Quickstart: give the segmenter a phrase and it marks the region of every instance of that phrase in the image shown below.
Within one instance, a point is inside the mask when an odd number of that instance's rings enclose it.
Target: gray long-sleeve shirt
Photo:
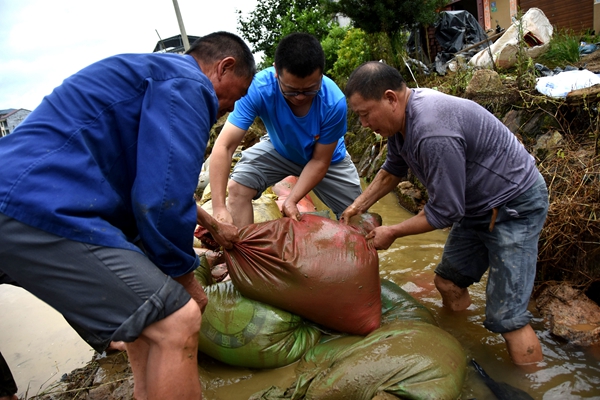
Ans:
[[[534,158],[525,149],[512,132],[493,115],[475,102],[441,93],[430,89],[413,89],[406,108],[406,131],[405,138],[399,133],[389,138],[387,159],[382,167],[386,172],[399,177],[405,176],[409,168],[425,186],[430,199],[424,208],[428,222],[436,228],[444,228],[466,217],[480,216],[518,196],[531,187],[538,177],[538,173]]]

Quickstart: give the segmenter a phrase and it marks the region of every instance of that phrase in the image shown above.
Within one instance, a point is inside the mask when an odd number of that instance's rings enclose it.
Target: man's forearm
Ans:
[[[211,192],[211,199],[214,207],[224,207],[226,203],[226,198],[227,184],[229,176],[231,163],[231,157],[225,148],[214,148],[210,158],[209,173],[209,181]]]
[[[392,229],[396,238],[412,235],[420,234],[432,231],[436,229],[436,228],[430,225],[423,210],[421,210],[418,214],[398,224],[391,226]]]
[[[213,217],[205,210],[201,206],[197,205],[197,221],[196,219],[197,224],[207,229],[212,233],[217,229],[218,225],[217,220]]]
[[[329,165],[313,159],[308,162],[303,169],[298,179],[298,181],[294,186],[289,196],[290,201],[297,203],[315,187],[321,181],[328,171]]]
[[[363,192],[354,202],[351,206],[357,209],[362,213],[367,212],[370,207],[381,198],[389,193],[397,186],[401,179],[383,170],[380,170],[374,179]]]

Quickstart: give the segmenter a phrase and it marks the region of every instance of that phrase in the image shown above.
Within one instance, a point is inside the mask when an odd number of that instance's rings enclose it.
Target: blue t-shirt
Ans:
[[[96,245],[141,251],[133,243],[139,236],[150,259],[165,273],[175,278],[196,268],[199,261],[193,249],[193,234],[196,224],[196,206],[193,197],[204,156],[209,130],[216,121],[218,101],[211,82],[202,72],[193,57],[170,54],[126,54],[107,58],[91,65],[68,78],[49,95],[40,104],[13,133],[0,139],[0,212],[31,226],[73,240]]]
[[[332,164],[339,162],[344,159],[346,152],[344,141],[344,136],[347,130],[347,107],[345,97],[341,91],[333,81],[324,75],[320,92],[314,97],[309,113],[302,117],[295,116],[283,97],[276,79],[274,66],[260,72],[255,76],[247,94],[236,102],[234,109],[228,116],[228,121],[240,129],[247,130],[252,124],[256,117],[260,117],[264,124],[272,144],[280,155],[300,165],[306,165],[312,157],[315,144],[320,143],[325,144],[338,143],[332,158]]]
[[[475,102],[441,93],[430,89],[413,89],[406,108],[406,128],[405,139],[399,132],[388,139],[388,151],[386,160],[382,167],[386,172],[399,177],[404,177],[410,168],[427,190],[430,199],[424,208],[429,224],[436,228],[445,228],[465,217],[474,217],[483,215],[493,208],[506,203],[523,193],[534,184],[539,174],[534,159],[506,126],[493,115]]]

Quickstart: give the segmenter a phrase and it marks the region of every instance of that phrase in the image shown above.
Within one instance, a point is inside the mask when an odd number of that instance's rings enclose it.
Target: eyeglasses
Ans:
[[[322,80],[320,81],[320,85],[318,89],[317,90],[307,91],[284,91],[281,85],[281,83],[278,77],[277,78],[277,79],[281,93],[285,96],[290,97],[296,97],[300,95],[305,95],[303,96],[309,97],[317,95],[321,89],[322,85]]]

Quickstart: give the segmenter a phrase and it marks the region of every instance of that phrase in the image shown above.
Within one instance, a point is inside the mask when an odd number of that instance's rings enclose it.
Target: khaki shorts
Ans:
[[[288,176],[299,176],[304,167],[289,160],[279,154],[275,149],[266,134],[257,144],[242,152],[242,157],[235,167],[230,178],[242,185],[258,191],[255,200],[259,198],[264,190]],[[325,176],[313,190],[320,200],[335,213],[338,219],[345,210],[362,192],[359,175],[350,157],[347,153],[345,159],[335,164],[331,164]]]

